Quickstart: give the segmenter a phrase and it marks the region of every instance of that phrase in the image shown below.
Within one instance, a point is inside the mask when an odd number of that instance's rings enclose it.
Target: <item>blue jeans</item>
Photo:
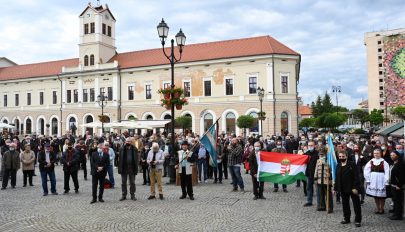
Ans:
[[[107,168],[108,176],[109,176],[109,180],[112,186],[115,186],[115,182],[113,172],[113,165],[109,165]]]
[[[314,190],[313,192],[314,179],[310,178],[307,178],[307,203],[311,203],[312,205],[313,198],[313,194]]]
[[[237,189],[238,185],[241,189],[244,189],[244,185],[243,180],[241,174],[241,167],[237,165],[233,166],[229,166],[229,170],[232,178],[232,182],[234,189]]]
[[[41,176],[43,191],[43,192],[47,194],[48,192],[47,179],[47,177],[48,175],[51,183],[51,191],[52,193],[56,193],[56,181],[55,174],[54,170],[50,171],[42,171],[40,172]]]
[[[208,167],[207,166],[207,160],[205,159],[198,159],[198,164],[197,162],[198,168],[199,181],[201,181],[201,173],[204,172],[204,181],[208,179],[207,174]],[[203,168],[204,170],[201,169]]]

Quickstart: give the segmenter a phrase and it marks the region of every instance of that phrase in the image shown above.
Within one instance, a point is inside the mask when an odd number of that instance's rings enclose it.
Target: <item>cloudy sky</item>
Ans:
[[[158,23],[163,16],[171,29],[170,34],[174,35],[181,26],[187,37],[187,44],[249,37],[261,35],[270,35],[302,54],[301,78],[299,85],[299,94],[307,104],[314,100],[317,95],[331,90],[331,85],[340,85],[343,91],[339,98],[339,104],[354,109],[358,102],[367,97],[366,56],[364,42],[364,33],[367,32],[405,27],[405,8],[403,0],[335,0],[331,1],[321,0],[203,0],[196,1],[186,0],[116,0],[112,1],[102,0],[102,4],[107,3],[117,20],[116,41],[118,52],[122,52],[160,47],[156,29]],[[78,16],[90,0],[57,1],[45,0],[0,0],[2,11],[0,18],[0,57],[4,56],[19,64],[22,64],[78,57],[79,25]],[[94,5],[98,1],[92,0]]]

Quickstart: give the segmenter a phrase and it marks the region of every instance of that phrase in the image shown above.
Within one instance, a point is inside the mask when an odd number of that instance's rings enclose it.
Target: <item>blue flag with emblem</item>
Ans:
[[[213,167],[217,167],[217,159],[218,157],[216,147],[217,142],[218,126],[218,119],[205,133],[200,140],[200,143],[203,144],[209,153],[210,157],[210,165]]]
[[[329,133],[328,138],[328,149],[327,158],[327,162],[330,168],[332,175],[332,179],[334,184],[336,178],[336,174],[337,162],[334,150],[334,146],[332,141],[332,137]]]

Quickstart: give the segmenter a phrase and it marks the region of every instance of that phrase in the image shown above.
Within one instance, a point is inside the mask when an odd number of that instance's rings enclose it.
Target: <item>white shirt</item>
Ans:
[[[50,157],[49,152],[45,152],[45,158],[47,163],[49,164],[50,162]]]

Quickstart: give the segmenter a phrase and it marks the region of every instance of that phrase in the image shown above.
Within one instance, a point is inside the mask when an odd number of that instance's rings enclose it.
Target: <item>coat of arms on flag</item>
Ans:
[[[290,172],[291,167],[290,164],[291,164],[290,159],[289,161],[286,157],[285,159],[283,159],[281,163],[281,167],[280,174],[282,174],[282,176],[288,175]]]

